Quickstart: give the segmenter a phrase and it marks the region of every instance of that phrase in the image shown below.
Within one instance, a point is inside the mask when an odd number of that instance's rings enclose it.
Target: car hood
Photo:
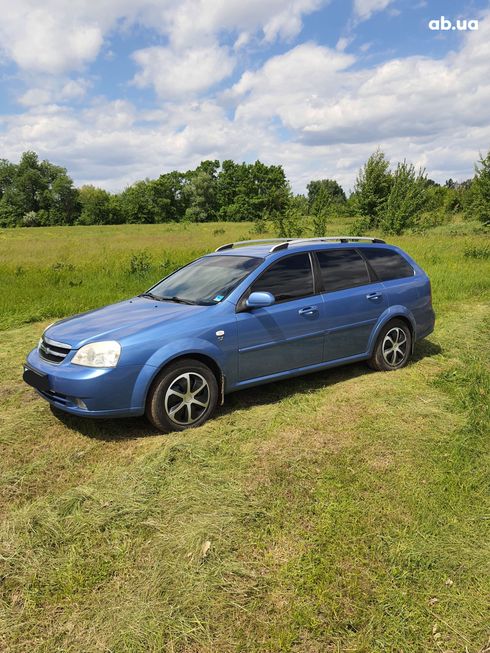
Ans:
[[[169,323],[175,324],[175,320],[180,320],[190,316],[194,317],[200,313],[209,310],[210,306],[188,305],[166,301],[157,301],[141,297],[136,297],[118,303],[61,320],[48,328],[44,334],[49,338],[58,342],[67,344],[76,349],[89,342],[104,340],[120,340],[144,329]]]

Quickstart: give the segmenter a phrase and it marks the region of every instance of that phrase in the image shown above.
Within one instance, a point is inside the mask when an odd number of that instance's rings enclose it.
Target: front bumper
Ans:
[[[147,379],[151,379],[156,369],[150,366],[132,365],[121,365],[114,368],[92,368],[74,365],[67,361],[57,365],[45,361],[39,356],[38,349],[33,349],[28,356],[24,367],[47,377],[40,387],[35,387],[37,393],[56,408],[75,415],[93,417],[123,417],[143,414],[145,392],[137,389],[143,384],[146,390]]]

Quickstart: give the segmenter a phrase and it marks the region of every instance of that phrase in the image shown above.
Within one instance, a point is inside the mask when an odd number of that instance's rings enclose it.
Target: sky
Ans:
[[[479,155],[490,150],[490,1],[482,0],[109,0],[0,0],[0,157],[15,161],[28,149],[67,169],[78,185],[91,183],[116,192],[139,179],[154,178],[167,171],[192,169],[204,158],[282,164],[295,192],[303,192],[310,179],[334,178],[347,190],[352,189],[359,168],[376,148],[381,148],[393,164],[404,159],[426,168],[429,177],[440,182],[470,178]],[[478,29],[431,30],[428,23],[443,16],[452,21],[478,21]]]

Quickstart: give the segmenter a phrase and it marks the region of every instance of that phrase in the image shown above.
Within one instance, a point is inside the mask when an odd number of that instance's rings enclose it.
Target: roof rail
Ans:
[[[238,241],[225,244],[218,247],[215,251],[216,252],[234,248],[235,247],[247,245],[257,243],[272,243],[274,242],[281,243],[289,239],[279,238],[270,238],[266,239],[258,239]]]
[[[313,242],[334,242],[338,241],[343,243],[352,242],[369,242],[381,244],[385,244],[384,240],[378,238],[368,237],[346,236],[333,236],[329,237],[316,237],[308,238],[286,239],[274,246],[270,250],[271,253],[279,250],[286,249],[291,245]]]
[[[268,251],[272,252],[287,248],[293,244],[299,244],[311,242],[326,242],[337,241],[345,243],[348,242],[357,242],[362,241],[383,244],[386,242],[381,239],[370,237],[344,236],[331,236],[329,237],[295,238],[277,238],[257,239],[238,241],[225,244],[218,247],[215,252],[223,251],[237,247],[254,244],[277,243]]]

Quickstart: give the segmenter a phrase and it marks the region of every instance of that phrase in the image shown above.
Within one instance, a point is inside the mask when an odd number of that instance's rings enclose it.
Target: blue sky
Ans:
[[[255,160],[283,164],[295,190],[301,192],[311,178],[332,177],[351,189],[359,166],[379,146],[393,162],[406,158],[426,168],[431,177],[440,181],[470,177],[477,155],[490,149],[490,7],[488,1],[388,0],[201,0],[80,0],[64,1],[0,0],[0,156],[15,161],[26,148],[67,167],[77,184],[93,183],[115,191],[143,177],[155,177],[168,170],[192,168],[204,158]],[[479,20],[478,29],[438,31],[429,29],[428,22],[443,15],[450,20]]]

